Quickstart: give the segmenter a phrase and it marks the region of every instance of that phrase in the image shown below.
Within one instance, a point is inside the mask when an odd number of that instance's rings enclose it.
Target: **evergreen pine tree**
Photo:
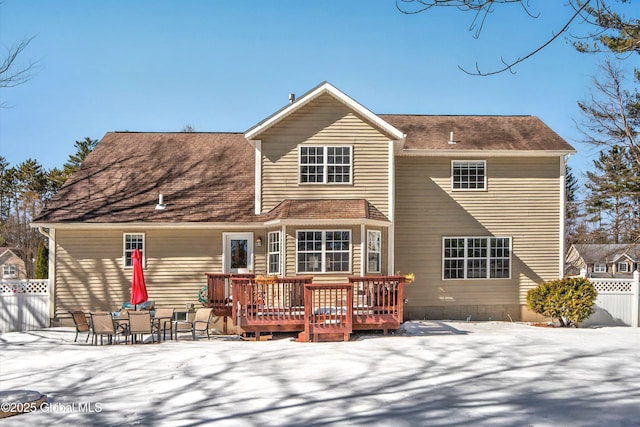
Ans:
[[[48,279],[48,251],[44,239],[41,239],[38,244],[37,251],[35,268],[34,277],[36,279]]]
[[[602,243],[626,243],[632,239],[633,220],[630,214],[634,209],[634,189],[637,181],[636,170],[626,148],[619,146],[613,146],[609,150],[601,152],[599,158],[593,161],[595,170],[586,172],[588,180],[586,184],[589,194],[585,202],[587,218],[593,224],[592,241]]]

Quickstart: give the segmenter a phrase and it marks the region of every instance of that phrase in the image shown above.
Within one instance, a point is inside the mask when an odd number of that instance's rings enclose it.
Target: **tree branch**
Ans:
[[[34,37],[23,39],[23,40],[15,44],[7,50],[7,54],[0,64],[0,88],[13,87],[20,85],[30,80],[32,76],[31,73],[36,64],[35,62],[29,62],[28,65],[22,66],[18,66],[16,61],[18,57],[27,47],[33,39]]]

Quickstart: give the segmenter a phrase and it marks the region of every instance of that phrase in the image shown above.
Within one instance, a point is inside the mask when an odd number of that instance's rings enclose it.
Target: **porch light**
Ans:
[[[262,245],[262,237],[260,236],[258,236],[256,240],[256,245],[257,247],[261,247]]]

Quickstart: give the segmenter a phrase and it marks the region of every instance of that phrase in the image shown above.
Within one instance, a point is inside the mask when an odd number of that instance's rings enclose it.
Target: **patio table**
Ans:
[[[161,331],[160,325],[167,321],[171,322],[173,320],[172,317],[167,316],[157,317],[151,314],[151,321],[152,331],[156,329],[157,332],[158,342],[161,342]],[[114,326],[121,329],[126,332],[129,328],[129,316],[123,316],[118,312],[112,312],[112,317],[114,322]],[[172,334],[170,334],[170,339],[172,339]]]

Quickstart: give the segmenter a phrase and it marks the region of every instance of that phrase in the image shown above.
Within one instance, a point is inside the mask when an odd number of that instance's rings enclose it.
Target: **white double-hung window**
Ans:
[[[594,270],[593,268],[594,273],[606,273],[607,269],[607,267],[605,263],[595,263],[594,266]]]
[[[303,184],[350,184],[352,181],[352,146],[299,146],[299,182]]]
[[[511,237],[444,237],[443,242],[443,279],[480,279],[511,278]]]
[[[381,273],[381,255],[382,243],[381,241],[382,235],[381,231],[377,230],[367,230],[367,273]]]
[[[281,232],[278,231],[274,232],[268,232],[268,274],[280,274],[281,266]]]
[[[132,260],[132,256],[135,249],[140,250],[142,257],[142,264],[144,268],[146,265],[145,259],[144,240],[145,236],[144,233],[125,233],[123,237],[123,263],[125,268],[129,268],[133,266]]]
[[[17,276],[17,266],[14,264],[4,264],[3,267],[3,278],[10,279],[16,278]]]

